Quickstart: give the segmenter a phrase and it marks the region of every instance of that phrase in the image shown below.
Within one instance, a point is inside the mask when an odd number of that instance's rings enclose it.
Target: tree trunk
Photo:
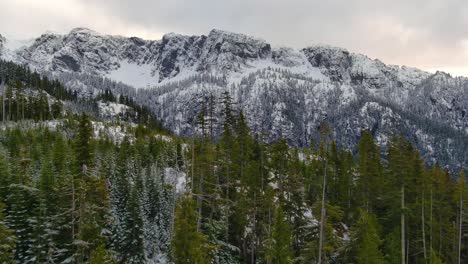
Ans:
[[[319,243],[319,247],[318,264],[322,264],[322,253],[324,234],[324,225],[326,209],[325,206],[326,184],[327,168],[327,163],[325,163],[325,170],[323,180],[322,196],[321,215],[320,226]]]
[[[252,229],[253,236],[251,244],[251,258],[250,263],[253,264],[255,263],[255,259],[256,243],[257,240],[256,235],[256,215],[257,211],[256,198],[256,193],[254,193],[254,206],[253,225],[253,231]]]
[[[2,119],[4,125],[5,123],[5,94],[6,88],[7,87],[3,86],[2,95]]]
[[[226,241],[228,241],[229,237],[229,221],[230,203],[230,173],[229,166],[226,173],[226,186],[227,184],[226,193],[226,206],[227,204],[226,213],[226,231],[225,235],[226,237]]]
[[[422,238],[423,246],[424,260],[426,264],[427,262],[427,252],[426,243],[425,226],[425,197],[424,195],[425,193],[423,189],[422,198],[422,208],[421,212],[422,230]]]
[[[192,193],[194,188],[194,176],[195,158],[195,138],[194,140],[195,135],[193,135],[192,141],[192,145],[191,166],[191,188],[190,193]],[[195,131],[194,132],[195,134]]]
[[[73,177],[72,179],[72,211],[71,209],[72,215],[71,223],[72,233],[72,239],[74,242],[75,236],[75,212],[76,208],[75,197],[75,185]]]
[[[11,102],[12,98],[10,95],[9,99],[8,112],[8,120],[11,121],[11,115],[12,117],[11,112]]]
[[[204,179],[203,172],[200,172],[200,176],[198,188],[197,202],[198,210],[197,230],[198,233],[201,229],[202,211],[203,201],[202,203],[203,187],[203,183]]]
[[[462,263],[461,262],[461,257],[462,233],[463,214],[463,194],[461,194],[460,200],[460,204],[459,221],[459,229],[458,246],[458,264]]]
[[[430,199],[430,249],[432,255],[433,242],[433,193],[432,188],[431,186]],[[430,258],[430,264],[432,264],[432,256]]]
[[[176,147],[175,151],[175,155],[176,161],[175,159],[176,174],[173,185],[173,194],[172,192],[173,198],[172,210],[171,223],[171,233],[170,237],[172,238],[175,232],[175,215],[177,198],[176,195],[177,194],[176,190],[179,172],[179,164],[177,151],[177,147]]]
[[[405,203],[405,189],[404,185],[402,185],[401,190],[401,234],[401,263],[403,264],[407,263],[405,261],[406,256],[405,252],[406,248],[405,239],[405,217],[404,213]]]

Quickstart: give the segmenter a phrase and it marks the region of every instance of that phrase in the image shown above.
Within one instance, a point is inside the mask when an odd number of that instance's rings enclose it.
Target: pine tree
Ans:
[[[0,154],[0,202],[5,201],[9,192],[8,189],[9,187],[13,182],[10,171],[9,164],[6,157],[2,154]]]
[[[8,108],[7,117],[7,121],[11,121],[12,115],[12,109],[13,93],[13,89],[11,85],[8,85],[8,86],[5,93],[5,97],[7,98],[8,102]]]
[[[104,180],[95,176],[91,176],[82,183],[82,190],[84,199],[80,200],[80,222],[77,237],[81,243],[79,248],[81,256],[79,256],[85,260],[89,259],[92,253],[93,249],[102,245],[108,244],[110,239],[108,234],[104,231],[108,229],[108,223],[110,218],[109,213],[109,202],[106,185]]]
[[[143,208],[142,215],[144,226],[143,230],[144,230],[145,253],[148,260],[152,260],[159,259],[165,256],[167,257],[170,250],[171,228],[171,220],[173,217],[172,205],[173,207],[172,192],[173,190],[168,188],[164,181],[163,169],[153,164],[146,173],[144,196],[142,207]]]
[[[16,84],[16,95],[15,93],[16,101],[16,120],[23,120],[24,118],[24,101],[23,88],[23,84],[20,82],[22,81],[17,81]]]
[[[285,220],[285,216],[281,207],[279,205],[276,210],[276,214],[275,223],[272,232],[270,241],[269,246],[267,250],[265,258],[267,263],[274,264],[285,264],[292,263],[293,253],[291,249],[291,228]]]
[[[406,263],[407,257],[407,230],[406,226],[407,220],[407,198],[408,187],[410,180],[410,169],[408,156],[410,157],[412,150],[411,146],[401,137],[397,137],[392,140],[389,150],[389,169],[394,181],[394,186],[398,188],[399,186],[399,193],[397,197],[399,198],[400,230],[400,244],[401,262],[402,264]]]
[[[197,231],[197,215],[194,201],[188,196],[180,198],[176,213],[175,232],[172,244],[173,260],[175,264],[195,264],[210,263],[208,252],[207,238],[204,235]]]
[[[126,226],[125,235],[127,241],[125,242],[124,252],[118,252],[122,255],[121,259],[123,262],[131,264],[144,263],[145,259],[144,253],[143,234],[143,222],[141,218],[140,207],[139,203],[137,190],[136,188],[132,188],[127,207],[127,214],[125,226]]]
[[[380,162],[380,154],[377,145],[375,144],[369,131],[365,130],[362,134],[359,144],[359,170],[358,193],[361,198],[359,199],[362,207],[366,208],[366,211],[373,212],[379,204],[383,194],[382,189],[385,183],[383,176],[383,173]]]
[[[39,206],[37,196],[37,189],[18,184],[15,184],[10,186],[9,195],[7,199],[10,208],[9,209],[6,218],[6,222],[9,228],[15,231],[15,235],[17,239],[15,254],[15,259],[22,263],[27,263],[35,258],[33,251],[38,225],[37,219]]]
[[[350,263],[358,263],[379,264],[384,263],[384,258],[382,253],[380,250],[381,241],[378,234],[375,217],[364,210],[360,208],[359,213],[359,218],[352,231],[349,243],[349,247]]]
[[[30,243],[25,260],[24,258],[25,263],[54,263],[54,247],[52,239],[51,234],[55,232],[54,230],[51,230],[51,225],[48,221],[46,205],[42,202],[39,206],[39,211],[38,215],[30,220],[34,223],[33,231],[29,241]]]
[[[102,245],[100,245],[92,251],[90,255],[89,264],[113,264],[117,263],[110,252]]]
[[[92,161],[93,155],[93,150],[91,141],[93,134],[93,129],[92,124],[89,119],[87,115],[83,113],[80,118],[77,133],[75,140],[75,144],[76,158],[81,171],[85,172],[88,166],[90,166]]]
[[[0,200],[0,263],[9,263],[13,259],[16,241],[13,230],[11,230],[5,225],[4,218],[4,211],[5,207],[4,203]]]
[[[457,257],[457,263],[460,264],[462,260],[461,258],[462,248],[463,233],[464,213],[464,206],[466,206],[465,200],[468,196],[465,178],[463,171],[462,169],[459,174],[456,190],[455,197],[454,197],[459,209],[458,210],[458,230]]]

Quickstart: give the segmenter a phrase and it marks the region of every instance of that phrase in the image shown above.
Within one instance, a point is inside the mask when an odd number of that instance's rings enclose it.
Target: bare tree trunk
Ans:
[[[25,101],[24,95],[22,98],[22,120],[24,120],[24,116],[25,116],[24,110],[25,106],[24,107]]]
[[[72,233],[72,240],[76,239],[75,238],[75,212],[76,208],[75,197],[75,183],[73,177],[72,179],[72,211],[71,209],[72,215],[71,223]]]
[[[432,188],[431,186],[430,199],[430,249],[432,255],[433,242],[433,193]],[[430,258],[430,263],[432,264],[432,256]]]
[[[348,186],[347,191],[348,195],[347,199],[348,197],[347,206],[348,210],[350,210],[351,206],[351,185],[352,179],[351,175],[352,175],[351,173],[347,173],[349,179],[348,180]]]
[[[197,231],[199,232],[201,228],[202,212],[202,208],[203,204],[202,200],[203,190],[203,183],[204,179],[203,172],[201,172],[198,186],[198,193],[199,191],[197,198],[198,214],[197,227]]]
[[[326,210],[325,206],[325,202],[326,198],[325,199],[326,191],[326,185],[327,167],[327,163],[325,163],[325,170],[323,179],[322,196],[321,215],[320,226],[319,243],[319,247],[318,264],[322,264],[322,253],[324,234],[324,225]]]
[[[176,193],[177,184],[179,173],[179,164],[177,151],[177,147],[176,146],[175,153],[175,157],[176,161],[175,165],[176,169],[176,174],[173,185],[173,194],[172,192],[173,198],[172,210],[171,223],[171,238],[172,238],[175,232],[175,218],[176,204],[177,200]]]
[[[251,246],[251,259],[250,263],[253,264],[255,263],[255,259],[256,243],[257,240],[256,235],[256,214],[257,210],[256,199],[256,193],[254,193],[254,206],[253,225],[253,232],[252,230],[253,236]]]
[[[4,86],[2,86],[3,90],[2,88],[2,120],[4,126],[5,124],[5,95],[6,87]]]
[[[405,217],[404,213],[405,203],[405,189],[404,185],[402,185],[401,190],[401,208],[402,212],[401,213],[401,263],[403,264],[407,263],[405,261],[406,257],[405,250],[406,250],[405,237]]]
[[[440,256],[442,252],[442,228],[439,227],[438,230],[439,228],[439,238],[438,240],[439,244],[438,251],[438,255]],[[443,221],[441,219],[441,215],[439,215],[439,222]]]
[[[460,199],[460,204],[459,221],[459,229],[458,246],[458,264],[462,263],[461,262],[461,257],[462,233],[463,214],[463,194],[461,194]]]
[[[409,249],[410,241],[408,237],[408,240],[406,244],[406,264],[410,263],[409,262]]]
[[[271,206],[269,206],[268,217],[269,217],[268,232],[269,236],[271,236]],[[271,264],[270,258],[267,258],[266,260],[267,264]],[[269,242],[269,246],[271,246],[271,242]]]
[[[226,193],[226,206],[227,204],[226,213],[226,232],[225,237],[226,235],[226,241],[228,241],[229,237],[229,220],[230,202],[230,171],[228,167],[226,174],[226,182],[227,186]]]
[[[422,208],[421,212],[422,230],[422,236],[423,248],[424,258],[425,264],[427,261],[427,252],[426,243],[425,226],[425,192],[423,189],[422,198]]]
[[[11,104],[12,98],[10,95],[8,102],[9,100],[8,111],[8,120],[11,121],[11,116],[12,118],[11,111]]]
[[[191,167],[191,188],[190,193],[194,192],[193,191],[194,185],[194,176],[195,158],[195,138],[194,140],[195,135],[192,135],[192,144]],[[195,131],[194,132],[195,134]]]

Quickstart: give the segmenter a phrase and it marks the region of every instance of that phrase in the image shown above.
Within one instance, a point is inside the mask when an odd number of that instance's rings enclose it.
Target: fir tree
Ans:
[[[280,206],[278,206],[276,212],[275,224],[274,224],[269,245],[267,249],[266,255],[266,259],[267,263],[276,264],[285,264],[292,263],[293,254],[291,248],[291,228],[285,220],[285,216]]]
[[[91,165],[92,160],[93,156],[93,152],[91,140],[93,135],[93,129],[92,124],[89,119],[87,115],[83,113],[80,118],[77,132],[75,144],[76,158],[79,166],[82,171],[86,171],[86,167]]]
[[[14,236],[14,232],[7,227],[4,221],[4,211],[5,207],[4,203],[0,200],[0,263],[7,263],[12,262],[14,254],[15,247],[16,241],[16,237]]]
[[[384,258],[382,253],[380,249],[381,241],[378,234],[375,217],[362,209],[359,209],[359,218],[357,222],[351,232],[351,235],[349,243],[349,247],[350,263],[358,263],[379,264],[384,263]]]
[[[197,231],[197,215],[194,201],[189,197],[182,197],[179,202],[176,213],[175,232],[172,244],[173,260],[175,264],[195,264],[210,263],[208,252],[207,239],[204,235]]]
[[[100,245],[94,249],[91,253],[90,255],[89,264],[113,264],[117,263],[110,252],[102,245]]]

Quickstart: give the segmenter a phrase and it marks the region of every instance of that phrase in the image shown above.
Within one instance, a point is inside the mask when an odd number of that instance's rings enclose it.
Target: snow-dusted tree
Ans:
[[[163,258],[167,258],[170,250],[170,237],[172,216],[173,212],[172,208],[173,198],[172,186],[166,185],[164,178],[164,169],[154,164],[147,170],[146,175],[144,196],[142,204],[142,215],[144,224],[145,252],[147,259],[156,263]]]
[[[7,199],[9,206],[8,214],[6,218],[6,223],[11,230],[14,230],[17,241],[15,253],[15,259],[22,263],[27,263],[30,261],[34,260],[34,255],[32,249],[38,225],[37,218],[39,206],[37,196],[38,190],[21,184],[11,184],[9,191],[10,193]]]

